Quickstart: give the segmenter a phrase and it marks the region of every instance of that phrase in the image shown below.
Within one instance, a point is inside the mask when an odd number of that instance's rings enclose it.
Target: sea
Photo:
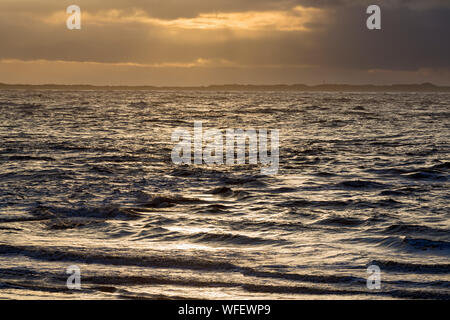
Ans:
[[[9,299],[450,299],[450,93],[413,93],[163,90],[0,90],[0,298]],[[279,130],[279,167],[276,174],[261,175],[261,164],[175,164],[170,156],[175,144],[171,135],[179,128],[192,132],[195,121],[202,122],[204,129],[234,129]]]

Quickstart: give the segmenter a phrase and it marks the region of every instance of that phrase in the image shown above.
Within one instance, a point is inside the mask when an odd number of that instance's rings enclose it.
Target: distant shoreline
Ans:
[[[163,91],[258,91],[299,91],[301,92],[316,91],[349,92],[450,92],[450,86],[438,86],[430,83],[414,84],[373,85],[328,84],[314,85],[297,84],[289,85],[244,85],[234,84],[220,85],[198,86],[108,86],[86,85],[68,85],[50,84],[38,85],[16,84],[8,84],[0,83],[0,90],[5,89],[52,90],[134,90]]]

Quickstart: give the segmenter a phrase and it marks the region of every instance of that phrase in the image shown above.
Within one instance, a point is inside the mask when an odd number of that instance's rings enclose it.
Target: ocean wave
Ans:
[[[214,176],[219,178],[223,177],[224,173],[220,171],[209,168],[204,168],[192,166],[178,166],[177,168],[173,169],[170,173],[170,175],[177,177],[205,177]]]
[[[237,231],[242,230],[256,231],[257,232],[279,230],[285,232],[310,231],[317,229],[310,225],[306,225],[298,221],[285,222],[279,221],[258,221],[246,220],[240,221],[232,221],[227,223],[232,229]]]
[[[232,190],[231,188],[225,187],[218,187],[208,192],[211,194],[226,198],[232,198],[230,197],[236,198],[240,200],[250,197],[250,193],[242,190]]]
[[[132,102],[127,105],[131,107],[142,108],[146,108],[150,106],[147,102],[143,101],[139,101],[135,102]]]
[[[59,219],[47,222],[47,227],[52,230],[64,230],[78,228],[88,226],[97,225],[102,223],[105,221],[101,220],[93,219],[81,218],[75,219],[77,218],[68,218],[64,219]]]
[[[449,251],[450,249],[450,242],[446,241],[433,240],[416,238],[413,238],[405,237],[402,242],[409,247],[420,250],[442,250]]]
[[[122,208],[118,205],[114,205],[97,207],[85,207],[79,208],[59,207],[45,206],[39,205],[34,208],[30,212],[35,218],[44,219],[85,218],[112,219],[126,219],[139,217],[142,215],[133,208]],[[63,220],[57,220],[61,222]]]
[[[203,258],[197,257],[162,255],[135,255],[129,254],[125,255],[86,250],[78,251],[71,248],[46,247],[30,246],[17,246],[5,244],[0,244],[0,254],[5,255],[24,256],[38,260],[68,262],[80,262],[92,264],[117,265],[122,266],[135,266],[152,267],[201,270],[237,270],[240,268],[230,262],[224,261],[207,260]]]
[[[415,299],[433,299],[446,300],[450,299],[450,294],[426,290],[410,290],[406,289],[400,290],[400,289],[385,291],[376,291],[362,290],[357,288],[353,289],[325,288],[302,286],[287,286],[265,285],[244,285],[243,289],[250,292],[267,293],[293,294],[298,295],[298,294],[307,295],[335,295],[340,296],[345,295],[366,296],[364,297],[374,296]]]
[[[184,205],[189,204],[199,204],[204,203],[204,201],[197,198],[189,198],[181,196],[152,196],[150,200],[143,203],[142,202],[142,206],[149,208],[161,208],[172,207],[178,204]]]
[[[352,217],[348,217],[333,215],[333,216],[318,220],[315,224],[326,225],[330,225],[349,226],[358,226],[363,224],[367,221]]]
[[[399,272],[405,272],[422,273],[431,274],[450,273],[450,264],[422,264],[406,262],[395,261],[389,260],[373,260],[367,265],[375,265],[379,266],[382,270],[386,271]]]
[[[195,212],[203,214],[230,214],[229,208],[227,206],[219,204],[209,204],[211,205],[207,205],[200,208],[195,209]]]
[[[430,235],[439,236],[449,236],[449,231],[444,229],[436,228],[414,224],[400,223],[398,224],[393,224],[387,227],[383,231],[383,233],[392,234],[398,234],[402,235],[414,233],[426,234]]]
[[[355,189],[380,189],[387,188],[388,186],[384,184],[377,182],[372,181],[356,180],[347,180],[349,181],[344,181],[337,184],[338,187],[348,188]]]
[[[246,276],[260,277],[264,278],[277,279],[282,279],[286,280],[295,281],[317,283],[365,283],[366,279],[353,276],[327,275],[304,274],[288,273],[284,273],[268,271],[262,271],[256,270],[252,268],[243,268],[242,273]]]
[[[411,173],[403,175],[406,178],[414,180],[419,180],[438,181],[448,181],[447,177],[439,173],[426,171],[416,171]]]
[[[285,245],[290,243],[289,241],[281,239],[274,239],[243,235],[244,234],[224,233],[201,232],[193,234],[184,234],[178,233],[174,234],[164,237],[164,240],[179,241],[183,240],[186,241],[186,240],[199,243],[215,243],[225,245],[246,245],[250,246],[265,245]]]
[[[375,201],[357,200],[359,199],[341,200],[309,200],[303,199],[283,201],[283,202],[277,204],[277,206],[297,208],[305,208],[309,207],[320,208],[332,208],[336,210],[343,210],[347,208],[371,208],[392,207],[390,208],[401,207],[403,204],[400,202],[390,198],[388,199],[383,199]]]
[[[7,157],[6,156],[6,160],[9,161],[56,161],[56,159],[52,157],[44,156],[38,156],[20,155],[16,155]]]

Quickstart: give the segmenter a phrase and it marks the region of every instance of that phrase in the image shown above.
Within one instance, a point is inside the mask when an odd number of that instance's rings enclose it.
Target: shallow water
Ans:
[[[394,93],[216,92],[172,91],[159,92],[131,91],[13,91],[0,91],[0,298],[112,298],[333,299],[450,298],[449,170],[450,166],[450,94]],[[280,129],[280,167],[277,175],[262,176],[258,165],[214,166],[179,166],[172,163],[170,155],[173,145],[171,134],[178,126],[192,131],[194,121],[203,121],[204,128]],[[75,264],[81,268],[81,291],[68,290],[66,268]],[[366,285],[368,266],[373,264],[381,268],[381,290],[369,290]]]

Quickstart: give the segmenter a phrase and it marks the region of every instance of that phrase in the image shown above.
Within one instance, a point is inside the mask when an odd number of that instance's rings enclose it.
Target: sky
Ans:
[[[49,84],[138,85],[183,86],[221,84],[288,84],[299,83],[310,84],[333,83],[368,84],[416,83],[430,82],[441,85],[450,85],[450,1],[444,0],[250,0],[0,0],[0,83]],[[367,15],[366,8],[371,4],[377,4],[381,9],[381,30],[368,30],[366,26]],[[68,30],[66,25],[68,5],[78,5],[81,9],[81,30]]]

